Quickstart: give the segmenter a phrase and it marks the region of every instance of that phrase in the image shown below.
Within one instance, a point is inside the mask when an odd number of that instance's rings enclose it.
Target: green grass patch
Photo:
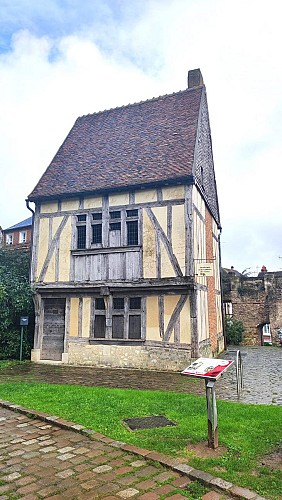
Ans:
[[[18,364],[20,364],[20,362],[16,360],[0,360],[0,369],[2,368],[6,368],[14,366]]]
[[[270,452],[281,442],[281,427],[282,407],[259,405],[250,405],[218,401],[219,443],[228,450],[222,457],[205,459],[192,456],[189,452],[189,444],[207,440],[207,422],[205,397],[168,392],[74,386],[27,383],[0,383],[0,398],[58,416],[93,429],[119,441],[124,441],[145,448],[176,456],[185,457],[188,464],[209,472],[226,480],[254,490],[259,494],[275,500],[281,499],[282,483],[282,472],[273,470],[260,466],[261,457]],[[122,423],[123,419],[152,415],[163,415],[177,423],[177,427],[167,427],[129,432]]]

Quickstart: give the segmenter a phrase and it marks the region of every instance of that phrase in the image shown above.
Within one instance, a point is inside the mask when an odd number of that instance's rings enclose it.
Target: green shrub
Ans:
[[[20,316],[29,316],[29,323],[28,327],[24,327],[23,344],[23,359],[29,358],[31,347],[33,342],[34,316],[34,310],[32,298],[33,292],[29,283],[29,262],[30,264],[29,252],[21,249],[0,249],[0,359],[19,359],[20,343],[20,331],[21,333],[20,320]]]
[[[230,318],[225,318],[225,326],[226,338],[227,344],[235,345],[239,345],[242,341],[243,340],[244,326],[242,322],[242,321]]]

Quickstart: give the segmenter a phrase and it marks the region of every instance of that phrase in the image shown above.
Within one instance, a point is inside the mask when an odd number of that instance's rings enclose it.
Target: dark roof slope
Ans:
[[[8,231],[25,228],[32,226],[32,217],[30,217],[26,219],[4,230],[5,232]]]
[[[81,117],[77,119],[72,129],[47,169],[30,195],[31,200],[105,190],[118,189],[186,178],[192,175],[200,105],[204,87],[200,86],[150,100]]]

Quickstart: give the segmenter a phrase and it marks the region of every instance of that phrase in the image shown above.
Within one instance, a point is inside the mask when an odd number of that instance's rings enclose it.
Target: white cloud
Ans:
[[[72,126],[77,116],[179,90],[185,88],[188,69],[200,67],[207,86],[219,198],[223,229],[223,265],[234,265],[240,269],[259,266],[278,267],[282,248],[277,233],[280,226],[281,143],[282,101],[282,69],[280,63],[281,34],[280,25],[280,2],[270,0],[267,5],[260,0],[149,0],[145,2],[85,2],[85,9],[75,0],[64,2],[53,0],[42,4],[41,14],[33,2],[28,2],[29,7],[21,25],[29,29],[15,30],[10,50],[0,54],[0,104],[2,112],[0,123],[0,158],[2,170],[5,174],[0,225],[7,227],[28,216],[24,207],[24,199],[37,182]],[[3,18],[8,27],[21,17],[24,2],[4,2]],[[62,18],[65,14],[65,35]]]

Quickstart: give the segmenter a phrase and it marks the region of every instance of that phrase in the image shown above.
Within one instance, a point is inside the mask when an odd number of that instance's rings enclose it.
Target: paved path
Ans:
[[[219,494],[214,485],[220,485],[220,480],[180,463],[175,465],[175,460],[147,450],[136,449],[130,445],[119,443],[92,431],[90,436],[82,435],[70,428],[63,429],[58,427],[55,420],[51,418],[44,422],[38,418],[31,419],[27,416],[0,407],[0,500],[21,498],[25,500],[52,499],[89,499],[102,498],[110,500],[133,497],[144,500],[155,500],[167,498],[179,500],[188,496],[182,489],[189,487],[191,479],[204,478],[208,491],[202,498],[206,500],[217,500],[226,498],[227,492],[232,499],[235,494],[241,498],[260,499],[254,493],[232,486],[224,486]],[[133,370],[119,370],[39,364],[24,364],[0,371],[0,381],[14,380],[37,381],[111,387],[127,387],[139,389],[162,390],[191,393],[204,395],[204,384],[202,380],[195,380],[176,373],[162,373]],[[244,390],[239,400],[246,403],[282,405],[282,348],[263,348],[241,348],[244,366]],[[235,368],[231,367],[216,385],[217,398],[237,401]],[[225,355],[226,358],[235,357],[235,353],[230,352]]]
[[[282,405],[282,348],[278,347],[260,347],[256,348],[246,347],[240,347],[242,357],[243,367],[244,388],[240,396],[239,402],[255,404]],[[232,366],[217,384],[217,396],[222,399],[236,401],[238,402],[236,386],[236,368]],[[223,357],[236,360],[236,353],[230,350]]]
[[[32,381],[44,381],[50,383],[76,384],[80,385],[155,390],[160,390],[189,393],[199,395],[205,395],[205,388],[203,380],[196,380],[173,372],[165,373],[144,371],[140,370],[78,367],[74,367],[67,365],[52,365],[31,363],[19,365],[0,371],[0,382],[9,380]],[[240,402],[256,404],[267,404],[282,405],[282,348],[263,347],[257,348],[241,347],[244,371],[244,389],[240,397]],[[238,401],[236,386],[236,373],[235,363],[216,384],[216,392],[217,398],[232,401]],[[229,352],[222,357],[236,359],[235,352]]]
[[[191,483],[191,479],[181,471],[186,469],[194,479],[201,478],[207,482],[206,493],[202,496],[202,500],[227,500],[227,494],[217,492],[211,482],[215,478],[167,457],[115,441],[92,431],[89,437],[69,429],[65,421],[60,421],[67,429],[61,428],[49,420],[45,421],[38,418],[31,419],[25,415],[0,407],[0,499],[46,500],[87,499],[103,498],[109,500],[117,500],[130,498],[146,500],[155,500],[167,498],[171,500],[180,500],[188,497],[183,492]],[[240,493],[241,489],[217,478],[217,481],[230,490],[233,488],[236,494]],[[242,498],[254,499],[260,498],[248,490],[241,490],[246,495]],[[171,467],[166,467],[160,463],[162,458],[170,463]],[[230,493],[229,498],[236,498]]]

